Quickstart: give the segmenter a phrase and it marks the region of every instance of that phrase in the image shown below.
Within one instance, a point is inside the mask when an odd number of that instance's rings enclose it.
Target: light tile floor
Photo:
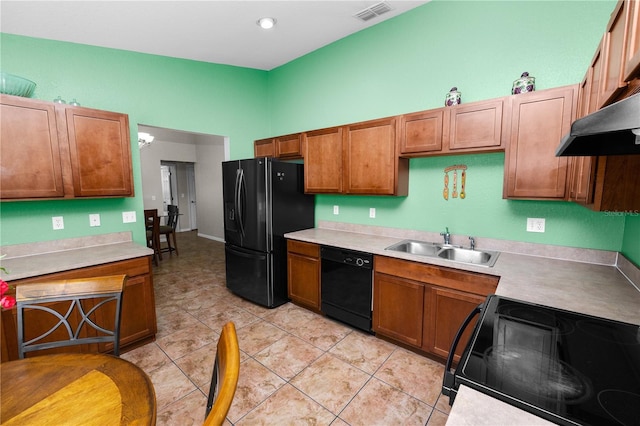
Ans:
[[[443,365],[290,303],[274,309],[263,308],[233,295],[225,288],[224,244],[199,237],[192,231],[177,234],[180,256],[164,254],[164,259],[154,270],[154,280],[158,330],[156,341],[126,353],[122,357],[137,364],[147,372],[155,387],[158,411],[158,425],[197,425],[202,423],[219,332],[226,321],[233,321],[236,325],[241,353],[240,377],[234,401],[227,418],[227,424],[240,425],[399,425],[445,425],[449,411],[447,398],[440,394]]]

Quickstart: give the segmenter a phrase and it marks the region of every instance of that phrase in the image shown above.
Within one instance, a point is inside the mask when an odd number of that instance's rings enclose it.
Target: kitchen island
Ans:
[[[495,276],[499,278],[496,294],[529,302],[640,325],[640,270],[619,253],[596,250],[571,248],[476,238],[477,249],[499,251],[500,254],[493,268],[449,261],[443,259],[385,250],[384,249],[405,239],[440,242],[442,238],[438,233],[433,233],[328,222],[321,222],[317,228],[285,234],[286,238],[312,243],[346,248],[401,259]],[[501,420],[510,424],[552,424],[543,419],[466,387],[462,386],[449,417],[449,424],[489,424],[499,424]],[[465,237],[453,235],[450,243],[467,246],[469,241]]]
[[[157,331],[151,261],[152,249],[133,243],[130,232],[117,233],[34,243],[4,246],[1,253],[7,256],[2,259],[2,265],[9,273],[2,272],[2,279],[8,282],[10,286],[26,285],[35,282],[106,275],[127,274],[127,282],[124,290],[121,325],[121,347],[125,350],[153,340]],[[16,318],[15,309],[2,311],[2,323],[1,358],[2,362],[17,358]],[[106,352],[106,348],[102,344],[90,351]]]

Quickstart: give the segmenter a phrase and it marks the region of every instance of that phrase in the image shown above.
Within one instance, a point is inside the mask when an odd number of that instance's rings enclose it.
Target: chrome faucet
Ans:
[[[450,243],[450,234],[448,228],[447,226],[445,232],[441,232],[440,235],[444,237],[444,243],[445,245],[449,245]]]
[[[471,250],[475,250],[475,238],[472,236],[467,237],[469,238],[470,242],[470,248]]]

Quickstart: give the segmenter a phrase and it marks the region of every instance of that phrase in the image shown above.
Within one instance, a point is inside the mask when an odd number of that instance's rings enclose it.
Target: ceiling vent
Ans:
[[[353,16],[365,22],[377,17],[392,10],[388,4],[384,2],[379,2],[358,12]]]

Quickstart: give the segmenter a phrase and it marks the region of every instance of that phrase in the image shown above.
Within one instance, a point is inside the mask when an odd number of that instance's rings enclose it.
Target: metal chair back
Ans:
[[[127,279],[126,275],[118,275],[81,279],[59,280],[36,283],[21,284],[16,287],[16,296],[18,347],[19,358],[23,359],[26,353],[49,349],[88,344],[105,343],[113,343],[113,354],[119,357],[121,311],[123,290]],[[42,334],[25,339],[30,323],[34,323],[31,330],[36,329]],[[46,329],[42,324],[54,324]]]

